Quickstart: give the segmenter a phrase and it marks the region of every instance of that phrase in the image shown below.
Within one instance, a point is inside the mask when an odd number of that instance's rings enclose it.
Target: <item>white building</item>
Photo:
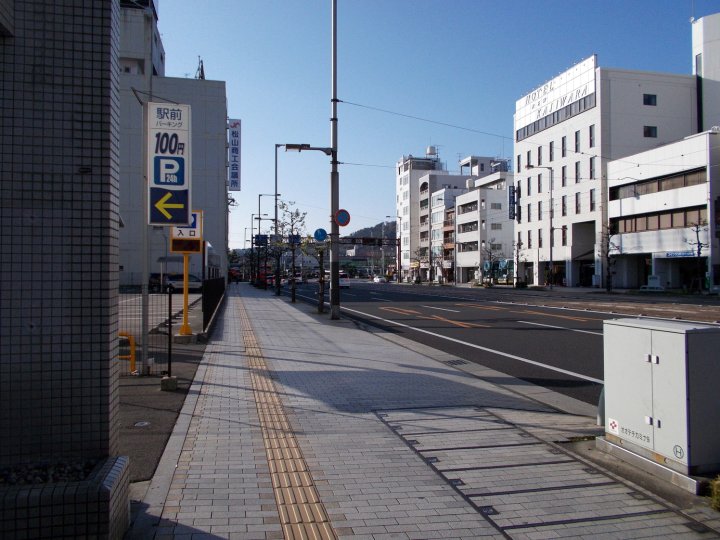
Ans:
[[[695,77],[689,76],[603,68],[596,65],[596,59],[593,55],[527,94],[516,102],[515,131],[516,242],[521,246],[519,276],[530,284],[547,284],[552,273],[556,284],[599,286],[603,280],[602,234],[607,225],[606,191],[606,170],[608,161],[665,144],[696,132],[698,122]]]
[[[205,276],[209,277],[217,271],[224,276],[227,271],[228,208],[227,201],[227,102],[224,82],[198,79],[165,78],[165,57],[153,6],[142,8],[154,1],[122,2],[120,29],[120,203],[120,214],[124,225],[120,230],[120,285],[141,285],[143,272],[143,228],[147,228],[149,272],[182,272],[182,256],[168,253],[171,227],[149,227],[146,207],[144,203],[145,179],[143,120],[143,103],[150,101],[190,104],[192,117],[192,179],[191,190],[192,210],[202,210],[204,214],[203,234],[209,245]],[[189,271],[199,277],[203,275],[202,255],[191,255]]]
[[[720,275],[718,240],[720,232],[720,172],[720,133],[717,129],[687,137],[683,140],[641,153],[610,162],[607,167],[609,195],[608,214],[611,234],[605,244],[612,258],[613,287],[636,288],[647,285],[669,288],[698,289],[706,283],[718,286]]]
[[[411,155],[405,156],[396,164],[396,210],[398,222],[397,227],[400,244],[400,277],[404,279],[410,274],[411,258],[415,256],[419,248],[420,222],[418,207],[420,196],[420,185],[418,180],[430,171],[434,171],[434,176],[443,176],[448,174],[439,158],[434,147],[428,147],[426,157],[420,158]]]
[[[480,277],[479,272],[484,262],[488,261],[513,257],[513,222],[509,216],[509,200],[507,187],[513,184],[513,175],[505,171],[500,171],[478,178],[472,178],[467,181],[467,191],[456,198],[455,211],[456,248],[455,256],[456,270],[456,282],[465,283]]]
[[[447,273],[442,270],[452,267],[453,261],[445,256],[445,247],[448,243],[445,233],[445,226],[447,210],[455,206],[456,197],[467,191],[464,187],[460,188],[449,188],[449,184],[431,193],[430,234],[430,255],[426,265],[420,263],[424,273],[429,268],[433,269],[430,275],[423,273],[424,279],[439,282],[443,281],[443,277],[447,278]],[[422,236],[420,245],[423,246]]]

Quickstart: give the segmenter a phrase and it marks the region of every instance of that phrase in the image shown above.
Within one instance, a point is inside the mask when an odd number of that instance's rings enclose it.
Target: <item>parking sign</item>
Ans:
[[[148,221],[149,225],[166,226],[187,225],[191,219],[191,201],[190,197],[191,177],[191,113],[189,105],[183,105],[151,102],[146,104],[145,112],[146,118],[148,197]]]

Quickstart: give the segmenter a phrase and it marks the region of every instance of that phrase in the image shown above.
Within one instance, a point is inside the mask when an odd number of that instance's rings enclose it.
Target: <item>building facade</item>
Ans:
[[[146,256],[150,273],[182,272],[182,255],[169,253],[170,227],[148,227],[145,179],[143,104],[150,101],[188,104],[191,108],[192,181],[191,186],[192,210],[203,210],[203,233],[206,244],[206,260],[199,254],[190,256],[190,273],[202,277],[225,276],[227,271],[228,206],[227,183],[227,107],[225,83],[221,81],[165,77],[165,54],[152,10],[142,5],[147,2],[123,2],[121,11],[120,70],[120,105],[121,109],[120,170],[121,185],[120,211],[124,226],[120,232],[120,285],[142,285]],[[147,256],[144,247],[143,234],[147,234]]]
[[[411,155],[405,156],[396,163],[396,210],[398,237],[400,241],[400,279],[407,279],[410,274],[412,259],[418,253],[420,238],[420,220],[418,210],[420,195],[420,184],[418,180],[430,171],[434,171],[434,176],[443,176],[448,174],[438,156],[434,147],[428,147],[425,158],[419,158]]]
[[[486,262],[504,259],[511,259],[513,255],[513,239],[514,223],[509,216],[509,200],[507,187],[513,185],[513,174],[503,171],[467,180],[468,190],[456,198],[455,211],[456,251],[455,255],[456,271],[456,282],[467,283],[483,277],[482,270]]]
[[[605,270],[601,251],[603,231],[607,229],[607,162],[662,145],[694,133],[698,122],[695,77],[690,76],[601,68],[593,55],[524,96],[516,102],[514,151],[515,159],[516,244],[520,247],[518,275],[520,280],[539,285],[601,286]]]
[[[608,163],[608,205],[609,233],[604,240],[603,250],[608,256],[612,273],[612,286],[624,288],[638,288],[649,285],[655,288],[698,290],[720,285],[720,257],[718,253],[718,236],[720,232],[720,181],[717,170],[720,165],[720,130],[714,129],[661,147]]]
[[[439,282],[449,281],[454,279],[453,273],[447,271],[454,267],[452,259],[447,258],[446,253],[447,237],[445,233],[448,209],[454,208],[456,197],[465,192],[465,188],[457,188],[443,187],[431,193],[430,202],[429,241],[430,250],[427,265],[421,263],[421,272],[424,280]],[[423,239],[421,235],[421,247],[423,247]]]

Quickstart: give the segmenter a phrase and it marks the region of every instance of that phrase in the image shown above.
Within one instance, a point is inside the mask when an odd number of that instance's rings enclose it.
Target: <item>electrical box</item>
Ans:
[[[686,475],[720,471],[720,327],[676,321],[625,318],[604,321],[604,348],[605,424],[606,440]]]

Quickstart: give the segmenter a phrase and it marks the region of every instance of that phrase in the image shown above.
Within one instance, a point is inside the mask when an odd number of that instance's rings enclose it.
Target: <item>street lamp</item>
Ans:
[[[251,281],[256,284],[259,271],[259,248],[258,251],[258,257],[257,262],[255,265],[254,254],[255,245],[254,240],[254,223],[257,214],[252,213],[251,216],[251,274]],[[260,232],[260,223],[258,220],[258,235]]]
[[[553,221],[554,210],[553,207],[553,197],[554,175],[554,171],[552,167],[546,166],[534,166],[529,163],[526,167],[526,170],[538,168],[545,169],[550,171],[549,209],[549,216],[550,234],[549,243],[550,241],[549,250],[549,263],[550,267],[549,272],[550,290],[553,290],[553,283],[554,279],[553,272],[554,267],[553,258],[554,232]]]
[[[333,147],[315,147],[308,144],[284,144],[286,151],[320,151],[331,158],[332,171],[331,172],[331,231],[330,236],[331,240],[330,251],[330,319],[339,319],[340,311],[339,276],[339,226],[335,218],[339,209],[337,159],[337,150],[335,129],[333,123]],[[335,99],[332,106],[336,107]],[[332,120],[336,121],[335,114]]]
[[[398,215],[387,215],[386,218],[396,218],[399,222],[397,233],[397,253],[396,268],[397,282],[399,283],[401,279],[401,269],[402,271],[401,262],[401,246],[402,224],[402,216]]]

